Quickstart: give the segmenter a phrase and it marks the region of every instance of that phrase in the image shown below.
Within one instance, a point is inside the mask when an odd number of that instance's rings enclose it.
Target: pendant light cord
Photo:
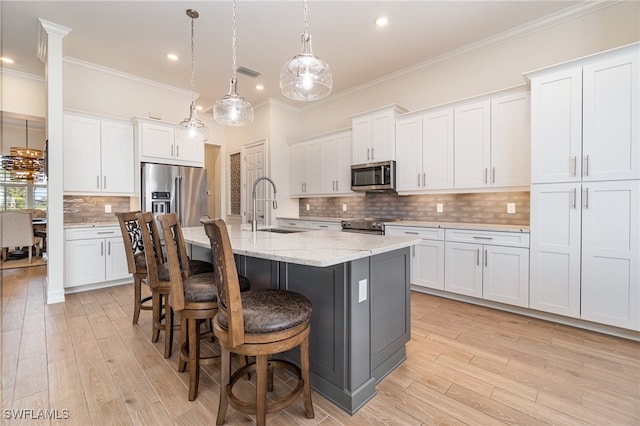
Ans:
[[[237,28],[236,19],[236,0],[233,0],[232,23],[232,79],[236,81],[236,49],[237,39],[236,32]]]
[[[191,75],[191,93],[192,107],[195,103],[194,88],[195,77],[194,64],[194,18],[192,15],[191,20]]]
[[[308,21],[307,17],[308,13],[308,4],[307,0],[304,0],[303,15],[304,13],[304,33],[305,35],[308,34]]]

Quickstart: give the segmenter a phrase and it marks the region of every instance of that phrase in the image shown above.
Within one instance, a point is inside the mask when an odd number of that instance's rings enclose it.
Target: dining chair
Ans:
[[[202,219],[202,223],[210,242],[218,295],[218,311],[214,318],[214,333],[221,346],[221,371],[219,404],[216,424],[223,425],[229,403],[238,411],[256,415],[257,426],[266,425],[266,415],[289,406],[302,396],[304,411],[307,418],[314,418],[310,386],[309,357],[309,338],[312,303],[302,294],[287,290],[265,289],[241,293],[234,259],[226,223],[221,219]],[[267,398],[267,392],[273,390],[273,368],[283,368],[293,373],[297,379],[290,392],[283,397],[273,400]],[[256,393],[255,402],[240,399],[233,391],[234,384],[250,372],[256,372]],[[300,367],[289,361],[275,359],[271,356],[296,348],[300,348]],[[240,366],[235,372],[231,373],[231,353],[255,357],[255,362]]]
[[[32,217],[32,213],[28,212],[10,210],[6,211],[0,212],[0,243],[2,254],[2,260],[6,262],[9,249],[26,247],[28,250],[28,255],[29,265],[32,261],[32,251],[35,246],[35,256],[40,256],[41,238],[34,235],[34,231]]]

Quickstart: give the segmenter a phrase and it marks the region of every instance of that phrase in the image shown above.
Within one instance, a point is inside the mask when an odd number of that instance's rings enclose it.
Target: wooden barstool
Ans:
[[[220,399],[217,418],[217,425],[224,424],[228,403],[241,412],[256,415],[257,425],[266,425],[266,414],[280,410],[295,402],[301,394],[307,419],[314,417],[309,378],[309,337],[312,308],[310,301],[304,296],[292,291],[271,289],[250,291],[241,294],[235,263],[226,225],[222,219],[201,219],[210,242],[219,298],[219,308],[214,320],[214,332],[221,346],[221,380]],[[291,392],[280,400],[272,401],[267,399],[267,392],[273,388],[273,368],[284,368],[294,373],[298,380]],[[234,383],[253,370],[256,374],[256,402],[242,401],[233,392]],[[300,367],[288,361],[269,359],[272,356],[300,346]],[[231,375],[231,353],[255,357],[256,361],[240,368]]]
[[[189,275],[188,268],[183,267],[187,258],[183,234],[176,213],[172,213],[158,216],[163,232],[166,247],[171,291],[170,296],[170,307],[181,316],[181,352],[177,371],[183,372],[189,364],[189,387],[188,398],[191,402],[196,399],[199,385],[200,364],[211,364],[217,357],[201,357],[200,349],[201,329],[202,323],[211,321],[217,312],[218,306],[217,290],[214,273],[206,273],[194,275]]]
[[[128,271],[132,274],[134,281],[134,307],[132,323],[137,324],[141,310],[153,310],[152,305],[147,303],[151,301],[152,297],[148,296],[142,299],[141,292],[142,283],[146,281],[147,274],[145,257],[144,252],[144,245],[142,239],[141,229],[136,216],[141,211],[134,211],[130,212],[120,212],[116,213],[124,242],[127,261]]]

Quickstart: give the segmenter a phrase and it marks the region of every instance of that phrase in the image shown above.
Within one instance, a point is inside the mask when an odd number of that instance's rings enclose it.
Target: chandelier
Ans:
[[[45,162],[44,155],[42,150],[32,149],[28,148],[28,120],[25,121],[26,147],[10,147],[10,155],[2,156],[0,161],[2,168],[11,181],[41,181],[45,179]]]

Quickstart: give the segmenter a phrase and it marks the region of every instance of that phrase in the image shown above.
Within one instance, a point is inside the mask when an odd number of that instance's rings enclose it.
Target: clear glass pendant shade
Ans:
[[[195,104],[192,103],[190,107],[190,116],[179,123],[176,127],[176,136],[181,140],[185,140],[204,141],[208,140],[208,129],[202,121],[198,119]]]
[[[216,121],[224,125],[233,126],[243,126],[252,123],[254,118],[254,112],[251,104],[242,97],[237,94],[237,80],[233,77],[230,81],[230,86],[229,93],[222,98],[216,101],[214,107],[214,117]]]
[[[290,99],[302,101],[313,101],[322,99],[326,97],[331,93],[333,80],[329,65],[325,62],[312,54],[311,43],[311,36],[305,32],[302,36],[302,53],[294,57],[282,67],[280,75],[280,86],[283,94]]]

